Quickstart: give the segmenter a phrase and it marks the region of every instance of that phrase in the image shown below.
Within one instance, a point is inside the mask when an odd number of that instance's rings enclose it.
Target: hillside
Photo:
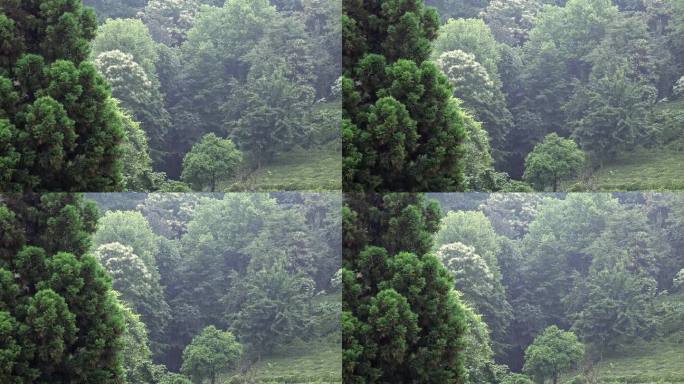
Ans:
[[[565,187],[573,189],[573,185],[579,186],[581,190],[598,191],[676,190],[684,190],[684,152],[667,149],[640,149],[633,152],[625,154],[615,161],[606,165],[602,169],[598,170],[588,177],[581,181],[569,182]]]
[[[625,383],[634,384],[649,384],[653,383],[666,384],[684,384],[684,339],[680,338],[673,338],[647,343],[643,343],[632,345],[605,360],[602,364],[595,368],[596,382],[603,384]]]
[[[279,190],[298,191],[324,191],[341,189],[341,153],[334,149],[321,149],[319,150],[297,150],[289,153],[279,154],[273,164],[264,167],[244,177],[239,182],[235,182],[223,188],[232,191],[275,191]]]

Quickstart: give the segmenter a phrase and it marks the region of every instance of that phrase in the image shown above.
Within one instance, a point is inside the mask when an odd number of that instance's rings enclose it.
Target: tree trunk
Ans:
[[[555,372],[553,374],[553,384],[557,384],[558,378],[558,374],[559,373]]]
[[[212,369],[211,376],[211,384],[215,384],[215,375],[216,377],[214,369]]]

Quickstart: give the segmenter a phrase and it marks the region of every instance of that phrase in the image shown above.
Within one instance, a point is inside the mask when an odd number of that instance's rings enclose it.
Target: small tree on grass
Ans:
[[[213,326],[209,326],[193,339],[190,345],[186,347],[183,353],[183,362],[181,370],[184,374],[188,375],[195,384],[201,384],[205,379],[209,379],[212,384],[216,384],[216,379],[218,374],[235,367],[242,353],[242,347],[231,332],[226,331],[222,331]]]
[[[538,144],[534,149],[527,157],[525,163],[525,172],[524,176],[525,180],[533,184],[536,189],[543,190],[548,186],[552,186],[555,193],[558,189],[558,185],[560,181],[576,174],[585,161],[585,155],[573,140],[560,137],[555,133],[547,135],[542,143]]]
[[[211,133],[202,138],[200,142],[194,145],[192,149],[184,158],[183,165],[182,179],[191,185],[195,190],[203,190],[208,186],[211,192],[215,192],[217,183],[221,181],[227,181],[231,179],[236,175],[237,169],[242,160],[242,153],[238,150],[230,139],[222,139]]]
[[[525,359],[524,372],[534,377],[537,383],[543,383],[547,378],[551,378],[554,384],[556,384],[561,373],[570,369],[581,361],[584,355],[584,345],[580,342],[575,334],[571,332],[561,330],[556,325],[546,328],[542,334],[536,338],[532,344],[525,350]]]

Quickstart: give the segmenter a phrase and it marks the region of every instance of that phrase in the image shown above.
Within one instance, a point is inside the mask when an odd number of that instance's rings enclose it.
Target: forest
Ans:
[[[409,192],[488,191],[516,192],[676,190],[684,188],[681,165],[684,161],[684,2],[677,0],[414,0],[400,3],[381,1],[343,1],[343,142],[345,191]]]
[[[661,193],[567,194],[473,194],[400,194],[347,196],[344,211],[343,311],[344,383],[420,382],[425,383],[553,384],[682,383],[684,351],[684,237],[684,195]]]
[[[1,195],[0,200],[0,364],[0,383],[96,383],[161,384],[340,383],[340,308],[341,196],[333,194],[280,193],[268,194],[191,194],[179,193],[87,194]]]
[[[0,181],[5,193],[29,190],[92,192],[125,191],[209,192],[340,189],[341,156],[340,131],[340,27],[341,2],[324,0],[285,1],[245,0],[97,0],[33,1],[3,0],[0,4],[0,139]]]

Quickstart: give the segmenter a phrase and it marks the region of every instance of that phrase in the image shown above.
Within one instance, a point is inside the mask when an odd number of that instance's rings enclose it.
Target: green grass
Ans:
[[[266,384],[334,384],[342,382],[341,344],[338,337],[331,337],[310,342],[299,342],[276,351],[272,356],[264,357],[247,372],[239,382]],[[228,375],[220,383],[230,383]]]
[[[240,191],[328,191],[341,189],[341,179],[342,171],[341,166],[342,160],[340,151],[333,148],[312,150],[298,150],[291,152],[279,154],[272,164],[263,167],[238,181],[229,185],[223,185],[221,190]]]
[[[661,191],[672,190],[684,190],[684,151],[680,151],[661,149],[640,149],[627,154],[596,171],[580,183],[582,190],[597,191],[636,191],[657,190]],[[573,183],[569,183],[565,188],[570,188]]]
[[[605,384],[650,384],[654,383],[663,384],[684,384],[684,341],[680,337],[679,341],[673,338],[654,342],[632,345],[604,360],[595,370],[595,374],[598,379],[596,383]]]

